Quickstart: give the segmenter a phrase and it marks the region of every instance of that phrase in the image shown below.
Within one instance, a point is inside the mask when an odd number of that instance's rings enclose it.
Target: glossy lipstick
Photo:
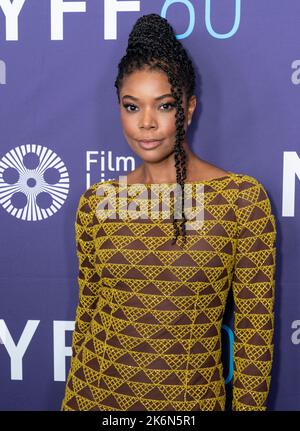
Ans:
[[[139,145],[144,149],[149,150],[149,149],[153,149],[159,146],[161,142],[160,140],[155,140],[151,141],[138,141]]]

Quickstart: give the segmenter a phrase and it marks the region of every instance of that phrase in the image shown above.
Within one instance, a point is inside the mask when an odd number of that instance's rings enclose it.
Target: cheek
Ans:
[[[126,134],[130,134],[135,128],[135,121],[128,115],[125,114],[127,113],[121,113],[121,117],[120,115],[121,121],[121,125],[124,130]]]
[[[165,132],[166,136],[172,136],[176,134],[176,122],[175,115],[171,115],[171,114],[161,119],[160,126],[161,130]]]

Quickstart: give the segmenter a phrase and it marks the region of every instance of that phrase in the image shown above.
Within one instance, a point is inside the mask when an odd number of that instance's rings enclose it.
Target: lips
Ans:
[[[139,145],[144,149],[153,149],[160,145],[161,141],[159,140],[155,140],[149,141],[151,140],[146,140],[144,141],[138,141]]]

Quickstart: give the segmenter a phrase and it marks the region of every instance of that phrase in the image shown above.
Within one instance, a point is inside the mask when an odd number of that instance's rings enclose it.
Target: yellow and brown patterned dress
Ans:
[[[233,410],[266,410],[273,356],[274,314],[275,288],[276,225],[269,198],[263,185],[252,176],[230,172],[216,179],[186,183],[186,187],[191,187],[192,200],[195,204],[197,186],[202,187],[203,223],[200,228],[187,230],[185,246],[180,239],[172,246],[174,230],[171,218],[163,217],[162,203],[165,199],[160,191],[170,187],[171,183],[160,184],[156,196],[158,200],[153,199],[153,185],[145,184],[146,192],[140,193],[139,185],[127,185],[132,191],[125,197],[121,189],[125,186],[115,180],[95,183],[81,196],[76,217],[76,241],[79,264],[79,298],[73,335],[71,365],[68,376],[61,410],[113,410],[184,411],[225,410],[225,388],[221,358],[221,327],[228,293],[232,288],[234,303],[234,341]],[[100,191],[106,183],[115,191],[115,198],[106,199]],[[138,206],[134,205],[134,193],[137,188],[142,198]],[[97,210],[100,203],[106,202],[107,217]],[[139,210],[139,215],[147,210],[147,217],[132,217]],[[149,208],[154,210],[152,217]]]

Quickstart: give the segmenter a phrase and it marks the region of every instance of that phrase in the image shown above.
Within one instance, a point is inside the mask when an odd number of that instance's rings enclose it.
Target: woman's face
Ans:
[[[176,100],[170,95],[171,87],[165,73],[155,70],[138,70],[124,77],[122,86],[120,90],[120,107],[121,121],[124,134],[128,143],[131,148],[142,160],[150,162],[160,161],[170,156],[174,152],[174,148],[176,132],[175,117],[176,109],[174,104]],[[186,131],[188,121],[192,119],[191,118],[194,106],[186,107],[186,97],[184,93],[183,98],[183,104],[185,115],[184,127]],[[157,141],[148,143],[144,141]]]

